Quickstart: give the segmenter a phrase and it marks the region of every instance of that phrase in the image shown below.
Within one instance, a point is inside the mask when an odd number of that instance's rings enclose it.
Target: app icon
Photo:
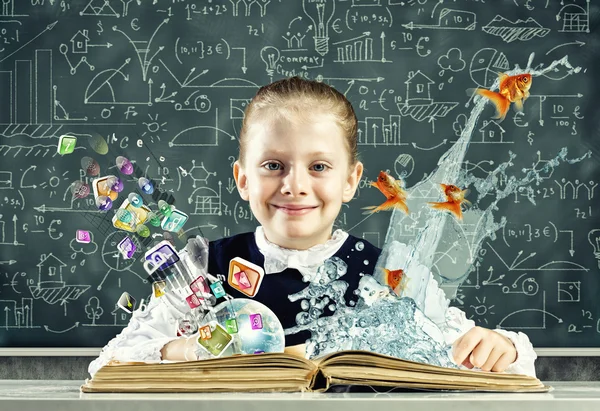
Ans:
[[[166,259],[166,263],[162,264],[159,268],[161,270],[165,269],[179,261],[180,259],[177,253],[170,242],[166,240],[161,241],[161,242],[145,253],[145,259],[152,262],[154,266],[159,263],[158,256]]]
[[[253,297],[257,294],[264,276],[264,270],[260,267],[240,257],[235,257],[230,262],[229,269],[228,282],[233,288],[250,297]]]
[[[261,315],[257,313],[258,314],[252,314],[248,317],[250,318],[251,327],[253,330],[262,329],[263,327],[262,319]]]
[[[226,328],[228,333],[231,334],[237,333],[238,331],[237,321],[235,319],[231,318],[226,320]]]
[[[164,281],[157,281],[152,284],[152,285],[155,297],[159,298],[165,294],[166,282]]]
[[[222,284],[219,280],[218,282],[211,283],[210,287],[212,291],[216,298],[219,298],[225,295],[226,294]]]
[[[76,145],[77,139],[76,137],[67,135],[62,135],[64,136],[60,136],[57,148],[57,152],[61,155],[63,155],[73,153],[74,149]]]
[[[84,243],[87,244],[91,242],[91,235],[89,231],[83,230],[77,230],[76,233],[76,241],[80,243]]]
[[[135,307],[136,301],[129,293],[125,292],[123,292],[117,303],[118,306],[122,309],[128,313],[132,313]]]
[[[112,223],[115,228],[130,232],[136,232],[137,227],[145,222],[148,216],[151,211],[147,206],[143,205],[137,207],[131,204],[129,200],[125,199],[119,210],[123,209],[129,212],[132,217],[130,221],[126,223],[119,219],[116,212],[112,219]]]
[[[117,246],[118,249],[121,253],[125,259],[131,259],[133,256],[136,250],[137,249],[135,244],[131,238],[130,237],[126,237],[122,240],[121,240]]]
[[[172,232],[178,232],[183,226],[189,217],[184,213],[176,209],[172,208],[172,213],[168,216],[165,217],[162,221],[161,226],[164,230]]]
[[[190,289],[195,293],[206,293],[210,292],[210,288],[208,286],[204,277],[200,276],[194,280],[190,285]]]
[[[204,340],[210,339],[212,335],[211,334],[211,330],[210,325],[205,325],[207,326],[200,327],[199,331],[201,339]]]
[[[219,357],[229,346],[233,341],[233,337],[219,324],[215,322],[211,322],[210,325],[211,336],[207,339],[202,339],[201,337],[197,339],[198,344],[215,357]]]
[[[94,194],[95,198],[102,196],[107,196],[113,201],[117,200],[118,194],[116,191],[111,190],[110,184],[115,176],[104,176],[106,177],[101,177],[92,181],[92,187]]]
[[[186,301],[191,309],[197,308],[201,303],[201,299],[197,296],[194,294],[192,294],[187,297],[186,296]]]

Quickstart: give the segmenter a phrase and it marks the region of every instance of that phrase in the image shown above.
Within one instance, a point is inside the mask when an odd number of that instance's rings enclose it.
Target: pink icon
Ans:
[[[194,294],[189,295],[191,296],[186,297],[186,300],[190,308],[193,309],[199,306],[200,306],[200,299]]]
[[[206,281],[203,276],[200,276],[190,284],[190,289],[195,293],[201,292],[205,293],[209,293],[210,289],[206,283]]]
[[[259,314],[252,314],[249,316],[251,324],[251,328],[254,330],[263,328],[262,319],[261,315]]]
[[[249,280],[244,271],[241,271],[234,274],[235,279],[238,283],[240,287],[240,288],[245,289],[253,287]]]
[[[77,230],[76,233],[76,241],[80,243],[84,243],[87,244],[91,242],[91,235],[89,231],[83,230]]]

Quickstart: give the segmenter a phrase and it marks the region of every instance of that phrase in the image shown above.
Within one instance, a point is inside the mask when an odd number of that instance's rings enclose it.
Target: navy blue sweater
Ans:
[[[300,300],[292,302],[288,299],[288,295],[296,293],[306,288],[309,284],[302,281],[302,275],[298,270],[289,268],[279,273],[265,275],[260,288],[254,299],[262,303],[271,309],[281,322],[284,329],[296,326],[296,315],[301,312]],[[264,268],[264,257],[257,247],[253,231],[210,242],[209,247],[209,259],[208,272],[214,275],[221,274],[227,276],[230,260],[236,257],[241,257],[259,266]],[[348,272],[339,279],[347,282],[349,286],[344,297],[347,304],[351,301],[357,301],[358,297],[352,293],[357,288],[361,273],[372,274],[381,250],[364,240],[350,235],[334,256],[339,257],[348,265]],[[286,347],[305,343],[310,336],[310,331],[303,331],[296,334],[286,335]],[[234,298],[249,298],[225,282],[224,287],[226,292]],[[364,249],[357,251],[354,247],[360,240],[364,245]],[[323,315],[332,315],[331,310],[325,310]]]

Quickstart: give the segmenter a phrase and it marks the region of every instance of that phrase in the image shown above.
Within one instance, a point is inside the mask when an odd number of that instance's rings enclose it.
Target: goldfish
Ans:
[[[396,288],[400,286],[399,291],[402,291],[406,285],[401,285],[405,279],[404,274],[405,274],[403,269],[390,270],[383,267],[385,284],[389,286],[396,292]]]
[[[504,73],[499,73],[499,92],[479,88],[475,89],[467,89],[467,93],[470,97],[475,93],[487,98],[496,106],[496,115],[495,119],[499,119],[499,122],[503,121],[512,102],[517,111],[521,112],[523,109],[523,103],[530,95],[529,90],[532,83],[532,78],[531,74],[522,74],[511,76]]]
[[[395,179],[384,171],[380,171],[377,181],[371,183],[370,185],[378,188],[387,198],[385,202],[378,206],[372,206],[362,208],[367,209],[372,211],[363,213],[364,214],[371,214],[382,210],[386,210],[395,207],[400,209],[408,215],[408,208],[406,204],[407,192],[401,187],[401,181]]]
[[[469,193],[469,189],[461,190],[458,186],[452,185],[440,184],[444,192],[447,201],[443,202],[429,202],[432,208],[449,211],[455,215],[459,220],[462,220],[462,216],[461,205],[463,203],[472,204],[464,197]]]

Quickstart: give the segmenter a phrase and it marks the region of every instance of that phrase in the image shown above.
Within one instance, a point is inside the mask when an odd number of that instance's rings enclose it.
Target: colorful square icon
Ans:
[[[135,298],[130,295],[129,293],[125,292],[123,292],[117,303],[118,306],[125,311],[130,314],[134,311],[136,302]]]
[[[108,180],[113,178],[113,176],[106,176],[102,177],[92,180],[92,186],[95,198],[97,198],[100,196],[105,196],[109,197],[112,201],[116,200],[118,196],[118,192],[111,190],[109,185],[110,181]]]
[[[210,292],[210,288],[207,284],[206,279],[201,275],[193,281],[190,285],[190,289],[195,293],[206,293]]]
[[[89,231],[85,230],[77,230],[76,233],[76,241],[80,243],[84,243],[87,244],[91,242],[91,235]]]
[[[237,321],[233,318],[229,318],[231,319],[227,319],[225,323],[227,332],[230,334],[234,334],[238,332],[238,330]]]
[[[61,135],[63,136],[60,136],[58,144],[57,149],[58,154],[63,155],[73,153],[74,150],[76,145],[77,139],[75,136],[65,135]]]
[[[166,283],[167,282],[160,280],[162,281],[157,281],[152,284],[154,295],[157,299],[158,298],[162,296],[165,295]]]
[[[187,297],[186,296],[186,301],[189,307],[192,309],[196,308],[201,305],[201,300],[197,295],[193,294],[192,294]]]
[[[119,219],[116,212],[112,219],[113,226],[118,229],[130,232],[135,232],[138,225],[143,224],[147,220],[148,214],[152,211],[147,206],[143,205],[136,207],[131,204],[128,199],[125,199],[123,203],[119,209],[124,209],[128,211],[133,214],[133,218],[130,223],[125,223]]]
[[[220,298],[226,294],[223,286],[221,282],[219,281],[212,283],[210,286],[212,292],[215,296],[216,298]]]
[[[240,257],[235,257],[230,262],[229,268],[228,283],[231,286],[242,293],[250,297],[254,297],[258,292],[264,276],[264,270],[260,267]]]
[[[210,339],[212,335],[210,325],[205,325],[207,326],[200,327],[199,331],[201,340],[205,340]]]
[[[117,248],[121,253],[125,259],[131,259],[133,256],[137,248],[135,244],[131,238],[130,237],[126,237],[122,240],[121,240],[117,246]]]
[[[170,242],[166,240],[161,241],[161,242],[145,253],[145,260],[151,262],[155,265],[160,262],[159,257],[166,259],[167,262],[163,264],[158,269],[163,270],[174,264],[180,260],[180,259],[177,253]]]
[[[261,315],[257,313],[258,314],[252,314],[248,317],[250,318],[251,327],[253,330],[262,329],[263,327],[262,319]]]
[[[233,342],[233,337],[219,324],[215,322],[211,322],[210,325],[211,336],[207,339],[202,339],[200,336],[197,340],[198,344],[215,357],[219,357]]]
[[[176,209],[173,209],[171,214],[163,219],[161,223],[161,228],[167,231],[174,232],[178,232],[183,226],[189,217],[184,213]]]

